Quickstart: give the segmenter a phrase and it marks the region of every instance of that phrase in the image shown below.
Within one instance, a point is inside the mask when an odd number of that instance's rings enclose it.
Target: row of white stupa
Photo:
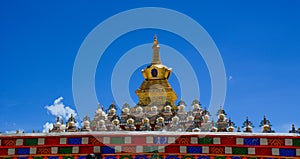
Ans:
[[[189,111],[185,111],[185,105],[181,104],[177,106],[178,110],[173,110],[171,106],[167,105],[162,111],[158,111],[156,106],[152,106],[149,112],[144,112],[142,107],[138,106],[134,108],[129,106],[128,104],[124,104],[121,112],[121,116],[116,115],[117,109],[114,104],[110,105],[108,110],[105,112],[103,106],[101,109],[99,104],[98,108],[95,113],[94,118],[92,122],[87,115],[83,120],[81,128],[76,128],[75,124],[76,122],[75,118],[71,116],[64,126],[63,120],[60,124],[59,117],[54,125],[53,123],[53,129],[48,132],[65,132],[88,131],[118,131],[122,130],[133,131],[177,131],[200,132],[235,132],[235,125],[230,119],[226,118],[226,113],[221,107],[218,113],[218,121],[210,120],[210,113],[205,109],[203,110],[198,102],[193,102],[193,110]],[[261,122],[262,132],[274,132],[271,128],[270,122],[264,117],[263,121]],[[252,132],[253,124],[249,121],[248,116],[242,127],[244,132]],[[238,127],[237,131],[240,132],[240,128]]]

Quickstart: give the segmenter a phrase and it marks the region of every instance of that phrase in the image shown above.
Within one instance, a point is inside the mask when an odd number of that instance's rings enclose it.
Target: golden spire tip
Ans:
[[[156,45],[158,44],[157,37],[155,33],[154,38],[154,40],[153,44]]]

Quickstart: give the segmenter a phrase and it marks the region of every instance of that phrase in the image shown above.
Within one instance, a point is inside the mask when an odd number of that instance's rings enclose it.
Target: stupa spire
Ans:
[[[152,64],[161,64],[160,53],[160,45],[159,47],[157,37],[158,36],[154,35],[154,39],[152,49],[153,49],[152,58]]]
[[[142,70],[142,74],[145,80],[144,80],[140,86],[136,91],[137,96],[139,97],[139,101],[137,105],[143,107],[144,111],[146,111],[146,112],[150,110],[151,106],[157,106],[159,111],[163,111],[164,107],[164,106],[168,105],[172,106],[173,110],[177,110],[177,108],[174,104],[177,98],[177,96],[175,92],[169,83],[168,80],[170,76],[172,69],[167,67],[162,64],[160,57],[160,47],[156,36],[155,34],[152,48],[153,52],[152,57],[152,63]]]

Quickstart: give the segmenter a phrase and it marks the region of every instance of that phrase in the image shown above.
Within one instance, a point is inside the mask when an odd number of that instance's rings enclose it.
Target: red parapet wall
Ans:
[[[300,136],[296,134],[284,134],[274,133],[270,134],[256,133],[218,133],[162,132],[132,132],[120,131],[118,132],[86,132],[64,133],[44,133],[22,134],[0,135],[0,158],[19,158],[50,159],[85,158],[89,154],[97,154],[106,159],[152,159],[156,158],[163,159],[230,159],[279,158],[296,158],[300,159]]]

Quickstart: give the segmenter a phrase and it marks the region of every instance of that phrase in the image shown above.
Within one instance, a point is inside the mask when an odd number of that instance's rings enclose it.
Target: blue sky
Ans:
[[[4,132],[12,130],[23,129],[27,132],[38,129],[42,130],[45,123],[54,121],[55,117],[50,114],[45,107],[53,104],[54,100],[63,97],[63,103],[75,109],[72,92],[72,74],[74,62],[79,48],[87,35],[99,24],[106,19],[120,12],[139,7],[162,7],[178,11],[191,17],[204,27],[215,42],[222,56],[228,78],[233,77],[227,81],[227,94],[224,107],[228,115],[240,127],[247,114],[258,130],[259,121],[266,115],[273,125],[273,129],[278,132],[288,132],[291,124],[295,122],[296,128],[300,127],[299,115],[300,65],[300,20],[300,2],[293,0],[288,2],[260,1],[243,2],[235,1],[228,2],[192,1],[135,1],[131,1],[89,2],[72,2],[50,1],[46,2],[34,1],[1,1],[0,8],[0,56],[0,72],[1,76],[0,89],[0,131]],[[114,101],[110,86],[110,79],[113,68],[118,59],[128,50],[138,45],[151,42],[154,34],[158,35],[159,42],[174,47],[190,62],[198,76],[199,84],[201,88],[201,103],[206,107],[209,103],[211,90],[209,73],[203,60],[189,43],[175,34],[157,29],[145,29],[131,32],[118,38],[105,52],[97,68],[95,85],[98,99],[102,105],[107,106]],[[133,99],[138,100],[133,91],[140,85],[143,79],[140,71],[144,66],[137,68],[130,80],[129,90]],[[180,96],[177,76],[171,76],[170,82]]]

